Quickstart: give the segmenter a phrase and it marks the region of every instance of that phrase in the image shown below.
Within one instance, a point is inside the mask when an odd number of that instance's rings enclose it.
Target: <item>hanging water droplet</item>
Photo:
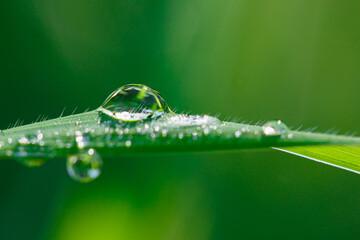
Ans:
[[[21,137],[17,142],[17,146],[13,150],[12,157],[20,163],[29,167],[35,167],[40,166],[48,162],[55,157],[55,152],[52,146],[47,146],[43,140],[43,136],[42,132],[37,134],[32,134]]]
[[[266,123],[262,126],[263,134],[267,136],[278,136],[289,131],[289,129],[286,124],[281,121],[282,120],[279,120],[275,121],[270,121]]]
[[[137,121],[148,118],[151,118],[163,115],[163,114],[172,112],[168,106],[159,93],[152,89],[144,85],[136,84],[130,84],[122,87],[117,90],[110,95],[99,109],[103,113],[113,118],[124,121],[132,122]]]
[[[100,174],[103,163],[101,158],[99,154],[97,154],[95,150],[91,148],[86,151],[82,151],[79,153],[73,155],[69,155],[67,159],[67,171],[71,178],[79,182],[86,183],[95,180]]]

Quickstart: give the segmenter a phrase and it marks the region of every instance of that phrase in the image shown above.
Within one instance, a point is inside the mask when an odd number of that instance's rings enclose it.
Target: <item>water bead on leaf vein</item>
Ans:
[[[143,119],[155,117],[167,113],[171,113],[170,109],[164,100],[158,92],[144,85],[136,84],[129,84],[131,85],[126,85],[118,89],[110,95],[99,109],[103,113],[113,118],[124,121],[137,121]]]

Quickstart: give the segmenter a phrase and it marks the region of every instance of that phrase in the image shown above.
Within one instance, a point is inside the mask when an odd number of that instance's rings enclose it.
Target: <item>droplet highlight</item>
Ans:
[[[73,180],[84,183],[90,182],[96,179],[101,173],[103,162],[99,154],[92,148],[85,151],[84,150],[79,153],[73,155],[69,155],[67,159],[67,171],[69,175]]]
[[[289,129],[287,125],[280,120],[276,120],[278,121],[270,121],[266,123],[262,126],[263,134],[267,136],[279,136],[289,131]]]

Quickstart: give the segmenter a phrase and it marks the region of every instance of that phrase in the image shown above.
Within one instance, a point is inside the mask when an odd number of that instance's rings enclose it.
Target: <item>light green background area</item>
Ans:
[[[281,119],[290,126],[310,128],[318,125],[321,132],[334,127],[342,132],[359,131],[360,73],[360,2],[327,0],[279,1],[212,0],[186,1],[115,0],[31,1],[16,0],[1,3],[0,67],[2,114],[0,120],[0,128],[5,129],[19,118],[31,124],[41,113],[55,119],[66,106],[65,114],[97,108],[114,89],[129,83],[143,83],[160,92],[171,108],[177,108],[181,112],[221,114],[221,119],[231,116],[250,121]],[[118,159],[104,159],[103,174],[94,182],[86,185],[73,182],[66,174],[64,159],[58,159],[41,168],[29,169],[9,160],[4,160],[0,169],[0,239],[256,239],[355,239],[360,232],[359,207],[360,187],[358,175],[271,150],[255,151],[244,151],[156,155]]]

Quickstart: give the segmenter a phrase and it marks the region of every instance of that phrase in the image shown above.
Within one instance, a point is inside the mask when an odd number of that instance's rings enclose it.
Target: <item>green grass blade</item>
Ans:
[[[298,146],[279,148],[273,148],[278,150],[315,161],[336,167],[356,173],[360,174],[360,146],[326,145],[322,145],[318,146]]]
[[[67,157],[68,172],[75,179],[86,182],[94,179],[99,175],[102,164],[101,157],[118,157],[124,155],[128,155],[170,152],[199,151],[232,150],[254,148],[267,148],[271,147],[356,172],[360,171],[359,162],[360,148],[355,146],[360,146],[360,138],[356,137],[296,131],[292,131],[280,120],[267,122],[263,126],[226,122],[207,115],[196,115],[174,114],[159,93],[144,85],[133,84],[124,86],[113,92],[100,108],[92,111],[17,127],[0,132],[0,158],[14,158],[28,166],[39,166],[53,158]]]
[[[41,133],[41,147],[32,149],[35,153],[45,147],[51,148],[55,157],[65,157],[83,148],[93,148],[103,156],[111,157],[128,154],[171,152],[196,151],[206,151],[238,149],[297,146],[312,145],[360,145],[360,137],[340,136],[307,132],[291,131],[274,136],[265,135],[261,126],[224,122],[212,117],[171,114],[166,115],[154,120],[124,123],[115,119],[110,119],[102,122],[101,113],[97,110],[89,112],[55,119],[14,128],[2,132],[0,138],[0,158],[11,158],[21,147],[31,145],[22,143],[23,139]],[[202,121],[205,117],[208,121]]]

